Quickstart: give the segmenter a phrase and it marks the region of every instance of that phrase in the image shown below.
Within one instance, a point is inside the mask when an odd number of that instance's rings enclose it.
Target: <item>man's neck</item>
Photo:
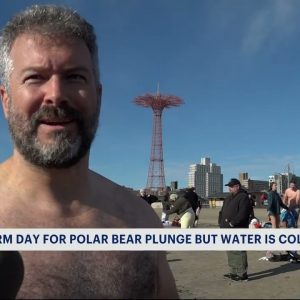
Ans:
[[[15,152],[13,156],[3,164],[6,175],[7,185],[14,187],[19,186],[20,190],[18,191],[20,199],[28,200],[32,203],[36,202],[38,205],[51,207],[56,210],[60,210],[76,206],[79,207],[90,198],[90,172],[88,168],[88,156],[83,158],[79,163],[71,167],[63,169],[52,169],[42,168],[34,165],[25,160],[19,153]]]

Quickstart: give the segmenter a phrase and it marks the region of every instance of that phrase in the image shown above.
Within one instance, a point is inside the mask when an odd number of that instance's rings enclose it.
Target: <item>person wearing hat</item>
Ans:
[[[219,214],[219,224],[220,228],[248,228],[249,224],[249,218],[251,210],[248,194],[245,190],[241,188],[241,184],[239,180],[235,178],[231,178],[229,182],[224,186],[228,186],[230,194],[224,201],[222,208]],[[230,273],[224,275],[225,278],[228,278],[234,281],[248,281],[247,269],[248,269],[247,255],[246,251],[227,251],[228,262]]]
[[[184,229],[193,227],[195,219],[195,214],[193,209],[190,203],[185,197],[185,191],[184,190],[180,191],[179,191],[175,194],[171,194],[170,197],[170,201],[173,205],[170,209],[164,210],[164,212],[167,216],[171,214],[177,213],[180,219],[181,228]]]

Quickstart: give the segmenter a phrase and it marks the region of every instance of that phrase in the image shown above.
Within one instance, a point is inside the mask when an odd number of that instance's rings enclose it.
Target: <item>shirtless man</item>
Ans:
[[[147,203],[127,192],[123,188],[89,169],[89,150],[97,128],[101,102],[101,86],[99,78],[97,46],[93,27],[72,10],[52,5],[43,7],[37,5],[29,8],[15,17],[7,24],[2,32],[0,43],[0,92],[4,114],[8,122],[14,145],[13,155],[0,165],[0,227],[15,228],[148,228],[161,227],[160,220]],[[0,278],[6,278],[11,287],[1,296],[24,298],[177,298],[176,286],[164,252],[114,252],[73,252],[42,252],[0,253],[1,272],[7,270],[7,274]],[[17,270],[14,276],[8,277],[9,270]]]
[[[287,188],[284,194],[283,199],[284,204],[286,204],[290,209],[293,214],[294,214],[296,225],[297,227],[299,215],[299,206],[300,196],[300,192],[296,186],[296,184],[294,181],[290,181],[289,188]]]

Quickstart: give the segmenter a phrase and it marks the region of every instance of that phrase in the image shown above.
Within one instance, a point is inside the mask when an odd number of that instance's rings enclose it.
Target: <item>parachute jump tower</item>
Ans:
[[[147,184],[146,188],[148,192],[157,193],[161,191],[164,191],[166,187],[165,182],[164,166],[163,155],[162,122],[162,113],[164,109],[180,105],[184,103],[183,100],[176,96],[170,95],[161,95],[158,90],[156,95],[151,94],[147,93],[144,95],[135,97],[134,102],[137,105],[152,109],[153,113],[153,126],[152,141],[150,159],[149,167],[148,172]]]

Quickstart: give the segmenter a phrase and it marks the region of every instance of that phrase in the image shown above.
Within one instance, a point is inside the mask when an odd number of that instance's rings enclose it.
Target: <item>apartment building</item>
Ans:
[[[195,190],[198,195],[203,198],[208,198],[210,195],[223,192],[223,175],[221,172],[221,167],[211,162],[210,158],[206,157],[200,159],[200,164],[193,164],[189,166],[188,181],[188,187],[195,187]]]

